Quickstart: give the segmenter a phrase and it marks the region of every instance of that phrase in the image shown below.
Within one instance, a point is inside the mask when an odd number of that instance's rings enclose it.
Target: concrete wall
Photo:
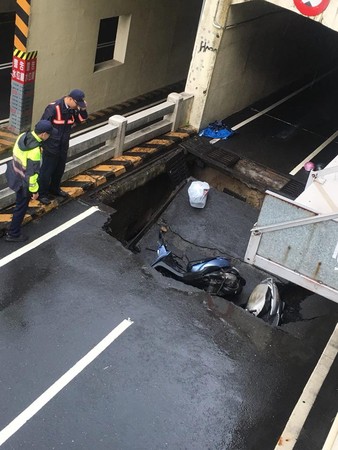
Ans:
[[[32,0],[27,51],[38,50],[38,58],[33,117],[33,123],[39,118],[45,107],[49,102],[66,94],[71,88],[78,87],[85,91],[90,110],[95,111],[124,101],[131,98],[183,79],[187,76],[193,45],[202,4],[202,0],[127,0]],[[129,35],[124,63],[93,72],[100,19],[122,15],[131,15]]]
[[[0,13],[13,12],[16,10],[16,0],[1,0],[0,3]]]
[[[203,115],[201,127],[217,119],[222,119],[296,80],[301,79],[304,74],[308,74],[310,79],[318,74],[321,67],[334,65],[338,55],[338,34],[309,19],[304,18],[285,9],[258,0],[231,6],[221,43],[218,50],[216,63],[211,79],[210,87]]]

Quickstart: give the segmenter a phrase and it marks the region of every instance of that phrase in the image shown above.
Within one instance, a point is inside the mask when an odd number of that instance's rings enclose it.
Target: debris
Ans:
[[[215,121],[199,132],[199,136],[203,136],[213,138],[224,139],[224,140],[228,138],[234,134],[235,132],[229,127],[224,124],[223,121]]]

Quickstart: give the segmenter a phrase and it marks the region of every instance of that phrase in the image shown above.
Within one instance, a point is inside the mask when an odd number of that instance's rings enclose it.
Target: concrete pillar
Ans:
[[[183,102],[183,96],[177,93],[172,93],[168,95],[167,99],[170,103],[171,102],[175,103],[175,107],[173,112],[170,117],[167,118],[172,121],[172,126],[171,131],[176,131],[177,129],[181,124],[181,119],[182,111],[181,113]],[[167,116],[163,117],[166,118]]]
[[[118,130],[117,135],[115,139],[115,152],[114,156],[117,157],[122,155],[123,153],[124,148],[124,144],[128,119],[123,116],[119,115],[115,115],[109,118],[109,124],[118,127]]]
[[[14,47],[12,69],[9,128],[13,132],[18,134],[26,129],[31,128],[33,104],[34,99],[35,77],[37,61],[37,51],[28,52],[27,49],[31,8],[31,0],[22,1],[16,0],[16,7],[15,32],[14,39]]]
[[[231,0],[205,0],[196,36],[195,45],[186,85],[185,91],[194,96],[194,99],[191,110],[189,120],[190,125],[198,129],[206,125],[203,122],[203,115],[208,94],[210,84],[216,62],[218,52],[227,18]]]

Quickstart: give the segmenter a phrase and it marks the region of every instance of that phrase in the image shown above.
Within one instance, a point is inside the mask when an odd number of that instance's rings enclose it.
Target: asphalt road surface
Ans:
[[[101,229],[107,215],[78,201],[72,201],[24,228],[31,239],[27,246],[0,241],[0,356],[0,443],[1,449],[153,449],[258,449],[273,449],[292,411],[332,332],[337,316],[337,309],[333,303],[313,295],[304,309],[304,320],[273,329],[230,302],[219,298],[216,309],[209,307],[207,294],[161,276],[149,266],[154,254],[157,225],[153,227],[140,243],[141,253],[133,254]],[[212,190],[206,209],[198,211],[188,209],[184,189],[162,217],[177,235],[193,243],[192,252],[207,252],[212,231],[218,235],[213,244],[222,253],[239,259],[246,244],[238,238],[248,239],[248,232],[257,213],[244,203]],[[229,227],[236,218],[243,217],[231,234],[223,223],[208,221],[207,216],[218,210]],[[247,290],[262,274],[252,268],[240,266],[248,282]],[[319,435],[322,443],[328,431],[329,423]],[[224,213],[232,209],[231,217]]]
[[[236,131],[235,135],[227,140],[219,140],[215,145],[237,154],[242,157],[252,160],[285,175],[289,175],[302,182],[306,180],[308,175],[303,168],[305,162],[310,160],[317,164],[326,165],[338,154],[337,117],[338,91],[337,81],[337,70],[332,70],[325,75],[311,81],[307,80],[290,86],[255,103],[230,117],[224,119],[225,123]]]
[[[337,323],[337,305],[317,295],[291,287],[288,294],[286,319],[280,327],[273,329],[241,308],[254,286],[268,275],[242,262],[251,228],[257,219],[258,212],[245,203],[211,189],[206,208],[197,211],[188,205],[186,186],[162,215],[159,222],[167,225],[169,245],[186,260],[217,254],[230,257],[248,282],[237,304],[222,299],[209,297],[206,293],[161,276],[150,267],[155,255],[158,224],[154,225],[139,243],[140,254],[132,254],[101,228],[107,219],[106,213],[93,209],[79,201],[72,201],[24,228],[31,242],[21,246],[0,240],[0,443],[1,449],[154,449],[191,449],[268,450],[274,448]],[[296,178],[305,175],[298,166],[328,139],[333,140],[312,158],[317,162],[328,161],[337,151],[335,115],[337,93],[334,76],[300,91],[296,96],[266,112],[263,111],[281,99],[279,94],[256,104],[229,119],[230,126],[242,124],[233,138],[215,143],[287,174],[293,173]],[[337,396],[336,383],[337,365],[334,361],[301,432],[295,450],[321,449],[336,413]],[[260,114],[247,124],[242,121]]]

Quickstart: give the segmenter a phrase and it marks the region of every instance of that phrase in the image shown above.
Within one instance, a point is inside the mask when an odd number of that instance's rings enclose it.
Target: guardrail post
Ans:
[[[124,145],[126,130],[128,119],[123,116],[119,115],[115,115],[109,118],[109,124],[113,125],[118,127],[117,135],[115,139],[115,152],[114,157],[116,157],[122,155],[124,147]]]
[[[175,103],[175,107],[173,113],[169,115],[168,115],[164,117],[172,122],[172,124],[171,131],[175,131],[181,124],[181,114],[183,102],[183,98],[181,94],[176,93],[172,93],[167,96],[167,101]]]

